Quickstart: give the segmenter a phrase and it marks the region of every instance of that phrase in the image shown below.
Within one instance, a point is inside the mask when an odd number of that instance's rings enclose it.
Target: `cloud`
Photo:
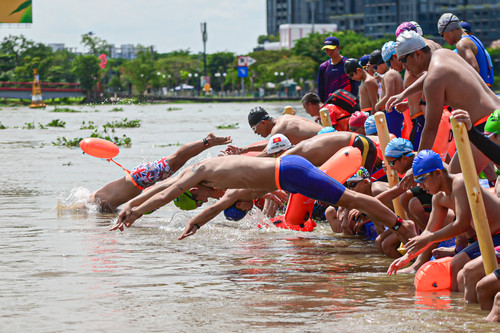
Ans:
[[[193,0],[149,0],[145,1],[133,0],[92,0],[78,1],[56,0],[33,0],[33,24],[31,29],[0,29],[0,33],[4,36],[11,34],[16,35],[22,34],[35,41],[45,43],[64,43],[69,47],[77,47],[82,50],[80,43],[82,34],[92,31],[99,37],[115,45],[130,44],[154,45],[159,52],[167,52],[182,49],[189,49],[193,53],[201,52],[203,48],[200,26],[200,22],[207,22],[208,37],[207,52],[230,51],[240,54],[249,53],[257,44],[257,36],[266,33],[265,1]]]

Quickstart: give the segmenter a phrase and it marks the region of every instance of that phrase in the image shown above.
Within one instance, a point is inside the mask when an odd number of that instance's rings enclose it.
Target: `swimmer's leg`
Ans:
[[[484,266],[482,257],[481,256],[465,264],[463,268],[459,273],[457,278],[458,286],[458,291],[464,291],[464,298],[467,303],[478,303],[476,288],[477,283],[485,276]]]
[[[376,198],[346,189],[338,201],[337,205],[352,209],[357,209],[365,213],[373,219],[383,224],[389,228],[394,227],[397,221],[397,216],[389,208],[384,205]],[[413,224],[408,221],[404,221],[403,223],[396,233],[398,237],[403,243],[407,242],[409,238],[416,236],[416,232]]]
[[[122,204],[130,200],[140,194],[141,192],[127,177],[123,177],[107,184],[105,186],[90,195],[88,203],[90,203],[99,205],[102,211],[107,211],[114,212]]]
[[[489,310],[496,307],[496,314],[497,322],[500,318],[500,309],[498,299],[499,299],[498,294],[500,291],[500,278],[495,274],[498,270],[488,275],[479,281],[477,285],[477,294],[480,306],[482,310]]]
[[[451,268],[452,281],[451,286],[451,291],[458,291],[458,284],[457,279],[458,273],[464,266],[467,263],[471,260],[467,253],[463,252],[460,253],[454,256],[450,266]]]

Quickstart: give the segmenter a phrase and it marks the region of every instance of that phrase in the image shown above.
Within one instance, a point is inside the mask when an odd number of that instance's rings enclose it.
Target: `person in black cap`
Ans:
[[[361,82],[359,90],[359,96],[361,111],[366,112],[375,113],[375,106],[377,102],[378,98],[378,94],[379,86],[377,80],[366,71],[358,60],[354,58],[351,58],[346,61],[344,65],[344,69],[347,75],[352,79]]]
[[[318,94],[322,102],[325,103],[331,93],[333,93],[339,89],[347,90],[357,97],[358,93],[358,82],[352,80],[344,73],[344,64],[347,58],[342,56],[340,53],[341,48],[339,39],[333,36],[325,39],[324,44],[322,48],[330,58],[320,65],[317,80],[318,90]]]
[[[276,119],[271,117],[266,110],[261,107],[256,107],[251,109],[248,118],[249,124],[253,131],[264,138],[278,134],[284,134],[290,141],[294,145],[303,140],[308,139],[316,135],[323,127],[319,124],[311,120],[298,116],[285,114]],[[230,145],[226,148],[225,153],[230,155],[239,154],[244,154],[250,151],[258,151],[262,152],[257,156],[268,156],[266,148],[267,142],[242,148]]]

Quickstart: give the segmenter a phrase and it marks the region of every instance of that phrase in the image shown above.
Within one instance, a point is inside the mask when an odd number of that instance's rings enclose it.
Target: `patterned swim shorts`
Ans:
[[[130,175],[139,186],[146,188],[153,185],[157,182],[169,178],[172,174],[170,168],[165,157],[153,162],[148,162],[144,164],[138,166],[131,171]]]

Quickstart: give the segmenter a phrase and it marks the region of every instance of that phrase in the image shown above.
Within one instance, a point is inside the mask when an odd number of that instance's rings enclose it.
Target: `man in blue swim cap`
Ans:
[[[479,245],[477,241],[473,241],[475,236],[474,227],[464,180],[463,174],[450,174],[444,166],[439,155],[431,150],[421,150],[415,158],[412,166],[415,181],[425,190],[434,195],[432,203],[432,211],[426,229],[419,235],[411,239],[405,245],[407,252],[403,257],[394,261],[389,268],[388,274],[395,273],[399,268],[403,267],[432,244],[453,238],[464,233],[474,242],[456,254],[451,262],[452,284],[452,291],[458,291],[457,275],[466,263],[476,258],[480,255]],[[500,204],[500,199],[481,187],[481,194],[484,200],[484,204],[491,234],[495,246],[500,245]],[[443,227],[443,222],[450,208],[455,212],[455,220]]]

